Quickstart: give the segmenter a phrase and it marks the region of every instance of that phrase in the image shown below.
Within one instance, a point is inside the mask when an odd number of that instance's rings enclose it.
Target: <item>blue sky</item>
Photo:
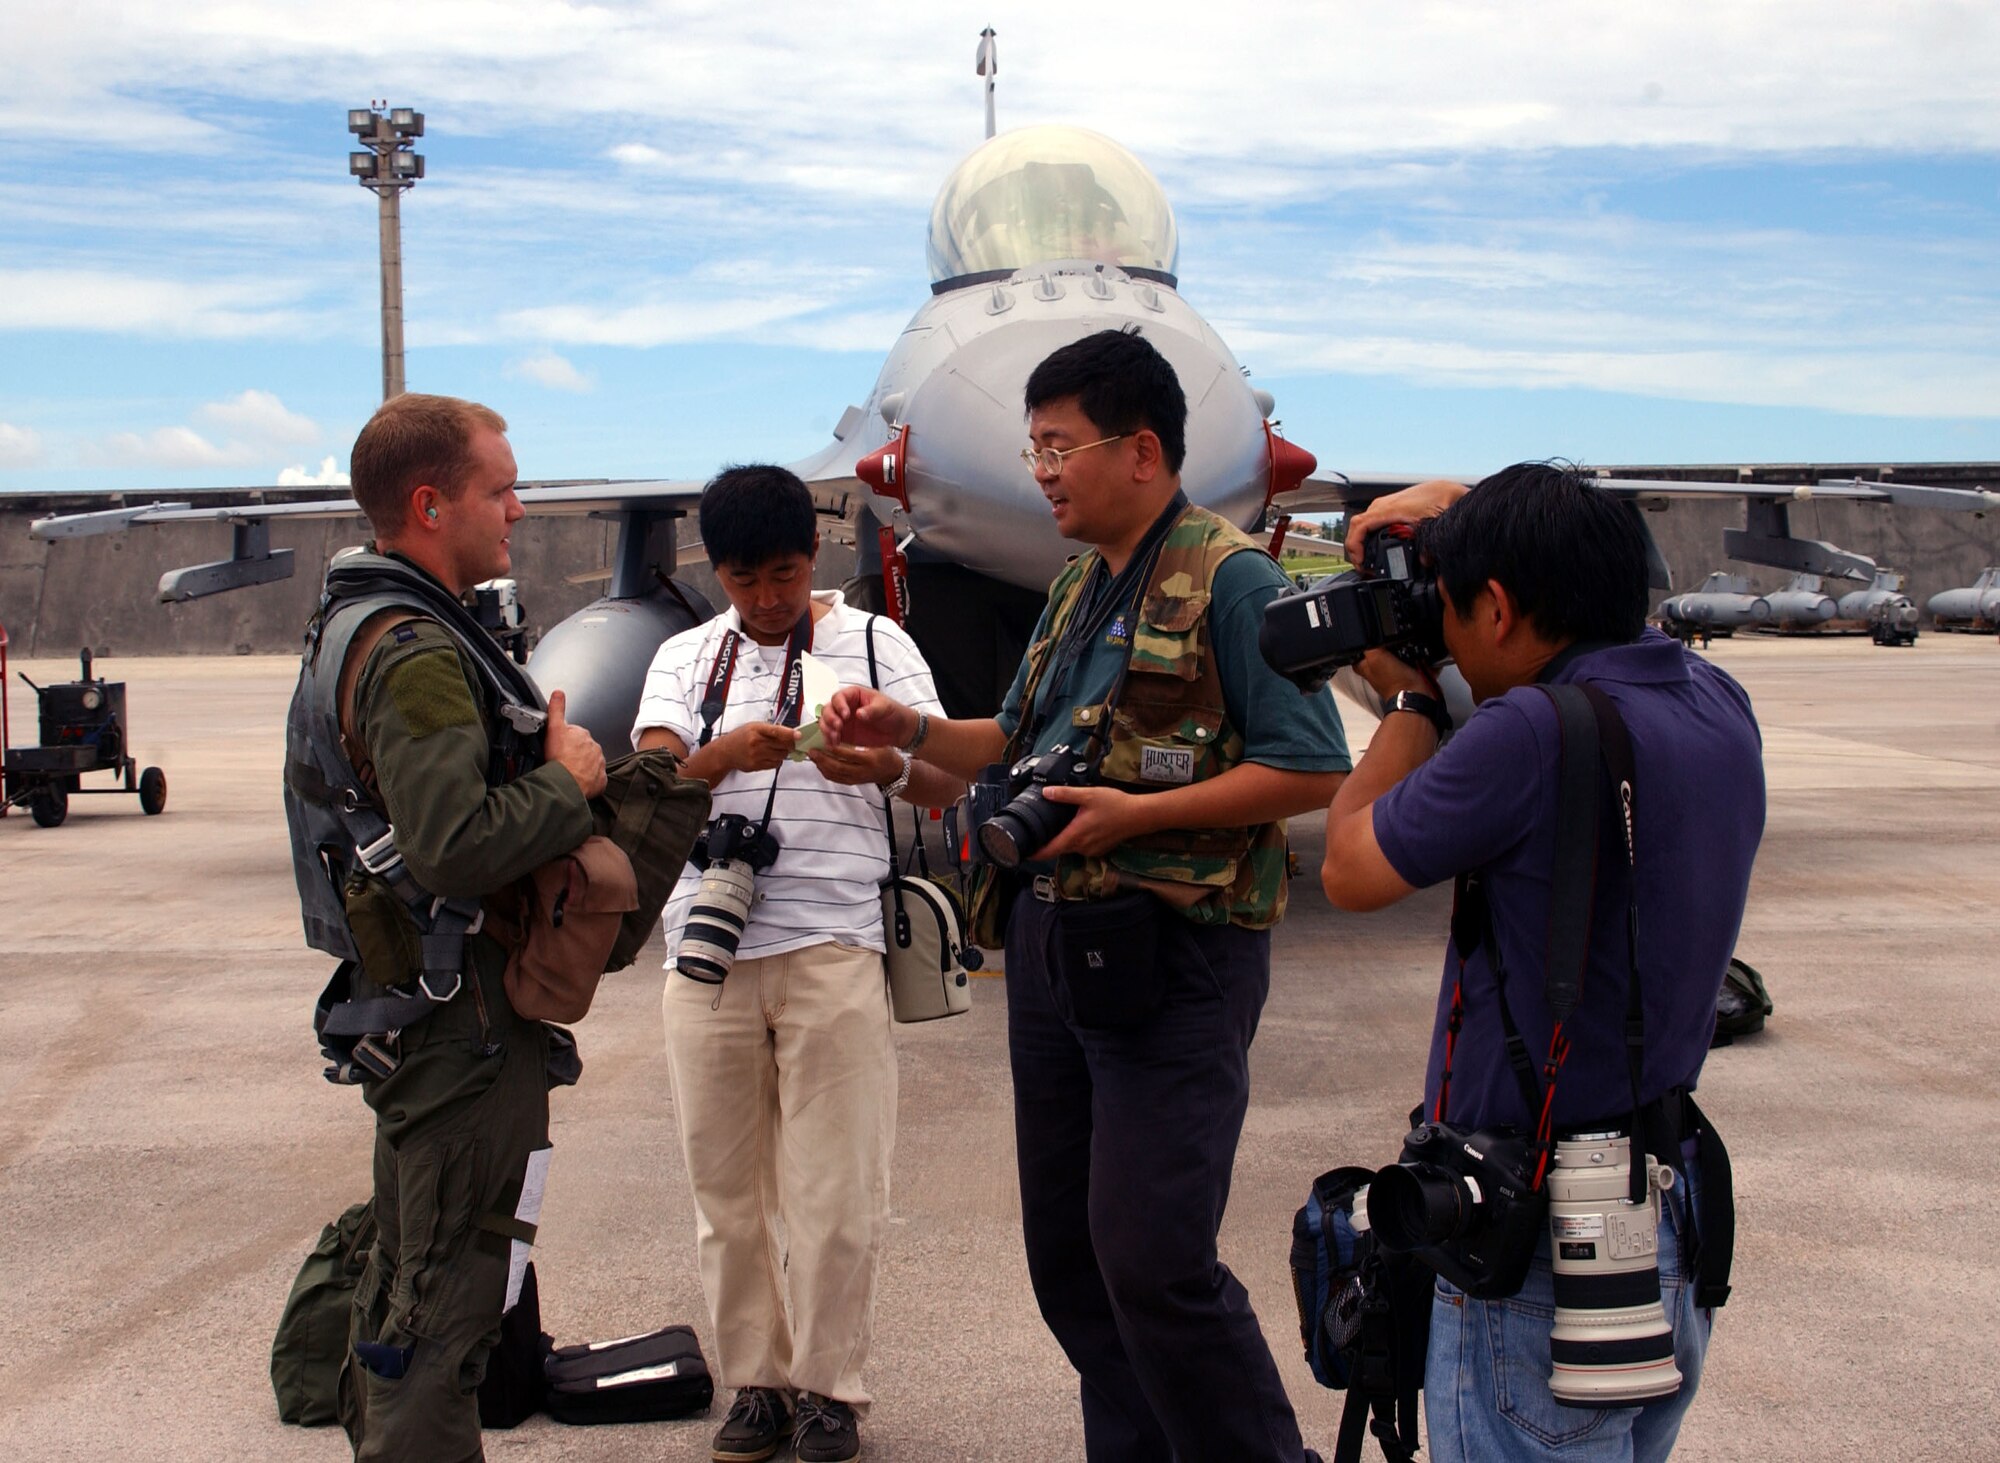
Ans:
[[[10,16],[0,71],[0,491],[250,484],[337,474],[380,389],[373,199],[345,177],[344,110],[380,98],[426,112],[428,177],[404,202],[410,386],[486,399],[507,414],[524,476],[704,476],[726,459],[802,457],[869,388],[884,350],[927,294],[924,231],[934,191],[983,128],[972,51],[983,23],[999,31],[1001,126],[1070,121],[1115,136],[1154,169],[1179,215],[1181,289],[1276,399],[1288,433],[1333,468],[1478,472],[1530,455],[1599,462],[2000,459],[2000,16],[1991,4],[1679,3],[1302,4],[1251,17],[1214,5],[856,4],[834,7],[430,0],[366,28],[360,11],[271,0],[190,0],[171,6],[82,0]]]

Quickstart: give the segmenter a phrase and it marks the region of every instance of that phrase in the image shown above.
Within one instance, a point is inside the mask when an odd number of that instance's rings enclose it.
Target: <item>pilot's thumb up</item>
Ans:
[[[549,728],[553,729],[564,722],[566,701],[564,692],[559,689],[552,692],[548,698],[547,715]]]

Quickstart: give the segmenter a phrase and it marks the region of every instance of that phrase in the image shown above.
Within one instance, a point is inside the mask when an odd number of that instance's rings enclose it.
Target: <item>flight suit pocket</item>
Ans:
[[[433,1146],[398,1162],[399,1231],[397,1238],[398,1265],[382,1334],[384,1341],[411,1338],[443,1339],[460,1308],[459,1298],[468,1281],[471,1256],[468,1252],[477,1210],[475,1194],[479,1155],[478,1142],[469,1139],[455,1144]]]

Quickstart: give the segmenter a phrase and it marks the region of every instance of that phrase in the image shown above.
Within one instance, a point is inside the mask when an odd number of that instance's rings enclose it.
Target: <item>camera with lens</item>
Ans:
[[[1044,790],[1054,786],[1088,786],[1097,783],[1099,760],[1091,755],[1089,744],[1078,750],[1064,743],[1038,756],[1024,757],[1009,770],[1006,785],[1010,800],[979,824],[978,841],[986,861],[1010,871],[1058,835],[1076,815],[1077,805],[1046,800]]]
[[[1451,1283],[1475,1298],[1497,1300],[1519,1292],[1543,1228],[1548,1196],[1534,1182],[1535,1159],[1531,1143],[1511,1127],[1484,1128],[1468,1133],[1441,1122],[1420,1124],[1405,1140],[1400,1161],[1378,1170],[1368,1189],[1367,1214],[1378,1243],[1391,1253],[1412,1253]]]
[[[680,974],[707,984],[720,984],[733,966],[752,900],[756,874],[770,867],[780,852],[777,841],[766,826],[734,813],[715,818],[697,841],[691,858],[704,869],[684,931],[676,962]]]
[[[1533,1185],[1534,1149],[1512,1128],[1484,1129],[1468,1134],[1441,1123],[1426,1123],[1408,1135],[1400,1162],[1380,1169],[1355,1202],[1384,1251],[1412,1254],[1475,1299],[1503,1299],[1520,1291],[1546,1221],[1550,1242],[1554,1306],[1551,1393],[1560,1404],[1585,1410],[1635,1406],[1676,1396],[1682,1384],[1657,1270],[1661,1196],[1674,1184],[1674,1173],[1643,1152],[1644,1177],[1635,1197],[1631,1138],[1616,1132],[1583,1133],[1555,1142],[1544,1189]]]
[[[1317,691],[1340,667],[1354,665],[1371,649],[1385,646],[1413,664],[1430,667],[1447,657],[1442,635],[1442,602],[1434,570],[1422,562],[1417,534],[1407,525],[1386,525],[1368,534],[1360,566],[1273,599],[1265,608],[1258,644],[1266,663],[1306,692]]]

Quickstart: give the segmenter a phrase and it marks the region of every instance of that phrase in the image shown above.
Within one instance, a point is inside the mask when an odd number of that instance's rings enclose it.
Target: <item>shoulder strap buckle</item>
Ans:
[[[358,845],[356,851],[358,861],[366,871],[373,875],[386,878],[402,861],[395,842],[395,831],[393,825],[385,828],[381,835],[367,844]]]
[[[416,983],[419,990],[424,997],[436,1004],[444,1004],[456,997],[463,985],[463,971],[454,969],[450,974],[452,983],[449,990],[439,993],[431,987],[431,978],[437,972],[425,971],[419,976]]]

